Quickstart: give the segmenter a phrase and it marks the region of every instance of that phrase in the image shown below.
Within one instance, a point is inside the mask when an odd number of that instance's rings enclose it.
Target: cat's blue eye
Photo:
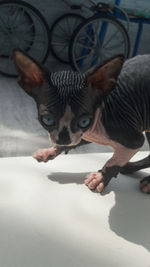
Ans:
[[[43,123],[47,126],[54,126],[55,122],[54,118],[52,114],[44,114],[46,115],[42,115],[41,119]]]
[[[91,117],[85,116],[81,117],[78,121],[78,125],[80,128],[84,128],[88,127],[91,123]]]

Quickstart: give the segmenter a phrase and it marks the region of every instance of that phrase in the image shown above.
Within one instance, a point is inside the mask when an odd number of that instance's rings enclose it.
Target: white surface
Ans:
[[[113,179],[105,191],[103,195],[93,193],[83,184],[84,176],[91,171],[95,171],[100,168],[110,155],[108,154],[81,154],[76,155],[63,155],[48,163],[38,163],[30,157],[10,158],[0,158],[0,165],[0,267],[7,267],[101,267],[150,267],[150,195],[145,195],[140,192],[138,188],[138,180],[146,175],[146,171],[137,173],[131,176],[119,175],[118,179]],[[145,154],[141,151],[141,155]]]

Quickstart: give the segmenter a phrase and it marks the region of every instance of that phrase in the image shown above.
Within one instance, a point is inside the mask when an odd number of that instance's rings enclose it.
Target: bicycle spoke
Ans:
[[[69,23],[69,19],[68,17],[66,21],[67,31],[65,32],[68,32],[68,36],[71,36],[73,31],[72,29],[72,25],[73,24]]]
[[[63,52],[61,51],[65,51],[63,50],[67,47],[65,46],[63,47],[57,52],[61,54]]]
[[[35,44],[34,41],[26,39],[24,39],[25,42],[29,44],[32,44],[33,46],[32,42],[33,44],[34,42],[34,46],[37,45],[45,44],[47,43],[43,40],[44,41],[40,40],[38,41],[36,40]]]
[[[94,48],[89,46],[88,45],[84,44],[83,44],[78,42],[77,45],[80,47],[92,50]]]
[[[20,32],[20,33],[27,34],[33,32],[34,27],[33,23],[30,27],[26,26],[28,27],[25,31],[25,28],[23,31],[21,27]],[[18,31],[19,33],[19,29],[18,27]]]
[[[22,13],[20,13],[20,18],[23,18],[25,13],[25,11],[23,7],[22,9]]]
[[[44,38],[43,40],[35,38],[35,39],[32,40],[37,42],[35,43],[42,44],[46,43],[46,40]]]
[[[83,36],[79,37],[80,38],[76,41],[80,43],[85,43],[86,39],[88,39],[91,44],[92,42],[94,46],[95,42],[95,41],[91,39],[93,38],[89,37],[91,36],[86,33],[85,36],[83,33]]]
[[[4,29],[8,34],[7,25],[3,20],[1,16],[0,15],[0,20],[4,26],[5,27]]]
[[[16,15],[12,21],[12,26],[16,25],[14,26],[17,27],[15,26],[19,27],[20,26],[20,22],[18,25],[18,19],[20,21],[23,17],[24,19],[25,13],[25,12],[23,8],[16,8],[19,10],[16,10]]]
[[[61,31],[66,35],[66,31],[64,30],[62,26],[61,27],[59,23],[58,25],[58,29],[59,27]]]
[[[70,51],[71,61],[74,68],[78,71],[86,71],[89,67],[93,66],[98,62],[104,62],[104,60],[109,58],[115,55],[115,53],[125,54],[126,58],[128,56],[129,48],[128,36],[124,27],[119,21],[112,17],[106,17],[102,15],[102,16],[89,19],[82,25],[74,36],[71,44]]]
[[[75,14],[70,13],[72,14],[67,14],[62,16],[57,20],[55,21],[50,30],[51,35],[50,44],[51,51],[54,56],[55,57],[59,60],[64,63],[69,63],[69,54],[68,56],[69,45],[71,38],[75,30],[79,24],[83,19],[81,15]],[[60,49],[62,49],[61,51],[63,52],[63,48],[64,50],[65,48],[66,53],[62,53],[60,55]]]
[[[68,42],[60,42],[62,43],[58,42],[60,43],[56,42],[53,41],[52,44],[58,46],[62,46],[62,44],[64,48],[65,47],[67,43]]]
[[[118,43],[115,45],[107,47],[103,47],[103,49],[108,50],[112,50],[118,48],[120,48],[124,42],[122,39],[122,42]]]
[[[29,27],[28,25],[28,29],[27,29],[23,31],[24,30],[20,31],[24,34],[27,33],[31,30],[31,28],[35,27],[34,26],[33,22]]]
[[[8,13],[7,20],[7,27],[12,28],[12,23],[10,21],[10,15]]]
[[[26,48],[27,46],[29,50],[30,47],[32,47],[32,42],[30,41],[31,42],[24,40],[26,39],[23,39],[22,38],[21,43],[24,43]]]
[[[20,11],[19,10],[21,9],[17,8],[15,12],[15,15],[12,21],[13,26],[15,24],[15,20],[16,21]]]
[[[74,20],[75,21],[70,24],[72,24],[72,28],[71,35],[75,29],[79,23],[78,24],[79,18],[75,18]]]
[[[87,34],[87,30],[86,33],[85,37],[82,37],[84,39],[82,39],[84,42],[87,37],[88,39],[91,43],[95,44],[95,40],[94,42],[95,38],[95,35],[94,37],[94,41],[91,36]],[[84,34],[82,35],[84,36]],[[92,33],[92,35],[93,35],[93,34]]]
[[[97,21],[95,24],[96,25],[92,27],[93,31],[94,31],[96,36],[98,37],[96,38],[99,38],[100,26],[101,28],[100,22]]]
[[[109,38],[106,42],[106,43],[103,44],[104,49],[108,44],[108,42],[109,44],[116,35],[118,31],[119,32],[118,28],[113,34],[113,36],[112,34]]]
[[[89,56],[88,53],[87,55],[79,56],[81,57],[76,57],[76,61],[80,61],[80,60],[85,58]]]
[[[12,54],[12,49],[16,47],[20,48],[24,51],[29,52],[33,58],[39,58],[40,62],[42,62],[45,60],[48,53],[48,47],[49,33],[47,24],[44,18],[36,8],[32,6],[28,3],[20,1],[2,1],[2,4],[0,1],[0,72],[4,74],[12,76],[17,75],[11,58]]]
[[[13,27],[13,30],[19,28],[24,25],[28,23],[27,22],[25,19],[23,22],[19,23],[19,25]],[[33,23],[32,25],[34,26]],[[28,26],[29,26],[29,25],[28,24]]]
[[[62,39],[64,35],[63,34],[61,38],[60,34],[56,33],[52,34],[55,35],[56,38],[53,37],[52,39],[57,39],[55,38],[62,40]]]

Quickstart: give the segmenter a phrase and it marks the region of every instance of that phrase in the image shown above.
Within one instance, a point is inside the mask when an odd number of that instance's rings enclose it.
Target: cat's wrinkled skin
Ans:
[[[92,190],[96,192],[102,192],[103,188],[108,184],[112,177],[117,177],[119,172],[126,173],[132,172],[146,167],[150,167],[150,158],[148,157],[143,160],[136,163],[128,163],[135,153],[137,153],[144,142],[143,132],[145,131],[149,144],[150,142],[150,86],[150,55],[138,56],[129,60],[124,63],[123,57],[121,55],[111,59],[101,66],[97,66],[85,73],[81,74],[71,71],[50,72],[34,60],[19,50],[15,50],[13,54],[14,63],[19,75],[18,81],[21,87],[36,101],[39,121],[48,132],[54,146],[51,148],[40,150],[34,153],[33,157],[39,161],[47,162],[48,160],[53,159],[62,152],[66,152],[78,146],[91,142],[112,146],[114,153],[111,159],[108,160],[101,170],[88,175],[85,180],[85,184]],[[150,193],[150,175],[140,183],[140,189],[145,193]]]

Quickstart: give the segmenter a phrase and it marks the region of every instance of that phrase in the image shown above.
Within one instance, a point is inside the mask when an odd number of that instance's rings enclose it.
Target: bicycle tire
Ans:
[[[101,16],[101,15],[91,17],[87,19],[81,24],[77,28],[72,36],[70,43],[69,49],[69,53],[70,63],[73,69],[77,71],[82,72],[87,71],[91,67],[98,63],[102,63],[106,61],[106,60],[119,54],[124,54],[124,58],[128,58],[130,50],[130,42],[128,34],[125,28],[120,21],[115,18],[111,16],[105,15]],[[104,38],[109,36],[110,32],[113,32],[113,36],[115,36],[115,40],[113,40],[114,44],[119,40],[118,36],[114,35],[114,31],[115,29],[120,32],[123,37],[123,48],[117,44],[118,48],[115,54],[111,47],[111,55],[108,55],[108,52],[110,53],[110,51],[107,51],[104,56],[104,44]],[[102,44],[99,43],[100,34],[102,30],[102,25],[106,26],[107,32],[103,30],[103,37]],[[95,22],[98,23],[97,33],[95,34],[93,40],[93,33],[95,33],[95,30],[93,26]],[[90,39],[90,35],[86,35],[88,30],[89,31],[88,27],[91,27],[92,31],[92,39]],[[98,33],[98,39],[96,35]],[[82,42],[80,41],[82,36]],[[105,48],[106,51],[109,48]],[[88,41],[89,43],[91,45],[88,45]],[[111,28],[110,24],[107,23],[111,23]],[[86,45],[85,40],[87,43]]]
[[[49,51],[49,28],[47,23],[45,19],[41,13],[37,9],[31,5],[23,1],[17,0],[12,1],[8,0],[6,1],[0,1],[0,41],[1,39],[0,46],[0,73],[7,76],[12,77],[16,77],[17,73],[14,66],[12,58],[12,53],[13,49],[18,48],[26,52],[31,56],[41,63],[44,63],[48,55]]]
[[[28,52],[28,49],[29,51],[31,44],[32,46],[33,41],[31,39],[31,42],[28,42],[30,43],[25,45],[23,50],[26,52]],[[26,17],[30,25],[31,23],[31,26],[33,22],[31,18],[28,14],[29,13],[24,12],[24,14]],[[7,49],[4,54],[3,53],[2,57],[9,57],[9,52]],[[35,29],[33,24],[33,27],[31,29],[32,34],[36,33],[35,32]]]
[[[84,18],[84,17],[78,14],[72,13],[68,13],[64,15],[63,15],[57,19],[56,20],[52,25],[50,29],[50,49],[53,56],[58,60],[63,63],[68,64],[69,62],[69,57],[68,53],[69,49],[69,45],[71,38],[72,35],[74,31],[81,22],[83,22]],[[64,28],[68,25],[68,29]],[[77,22],[75,25],[75,21]]]

